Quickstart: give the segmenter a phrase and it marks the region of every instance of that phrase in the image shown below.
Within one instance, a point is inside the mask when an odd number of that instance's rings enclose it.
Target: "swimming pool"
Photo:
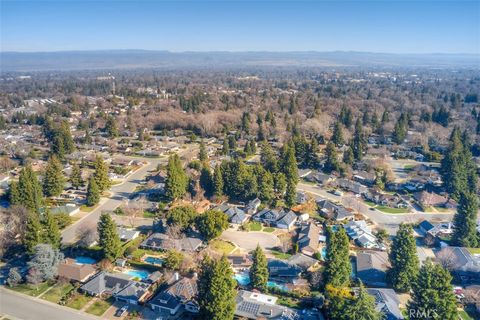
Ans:
[[[163,259],[161,258],[151,256],[147,256],[149,257],[143,258],[144,262],[155,265],[162,265],[163,263]]]
[[[290,289],[284,284],[273,281],[268,281],[267,283],[267,287],[272,288],[274,288],[283,291],[290,291]]]
[[[145,270],[135,269],[128,269],[130,270],[126,270],[123,272],[121,273],[127,274],[133,278],[138,278],[142,280],[147,279],[150,274],[151,273]]]
[[[327,254],[327,248],[325,247],[324,246],[321,250],[321,256],[322,260],[326,260]]]
[[[79,256],[75,258],[75,263],[79,265],[88,264],[95,264],[97,261],[94,259],[90,257],[83,256]]]
[[[235,279],[239,284],[240,285],[245,286],[249,284],[250,284],[250,277],[248,273],[237,273],[233,275]]]

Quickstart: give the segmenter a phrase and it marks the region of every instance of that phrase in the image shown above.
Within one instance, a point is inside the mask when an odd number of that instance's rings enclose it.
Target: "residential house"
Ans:
[[[105,294],[115,295],[130,284],[129,276],[122,274],[114,274],[102,271],[92,278],[86,283],[80,287],[80,291],[92,296],[99,296]]]
[[[261,200],[257,198],[254,199],[248,202],[244,209],[244,211],[248,214],[252,215],[256,213],[258,209],[261,204]]]
[[[297,220],[297,216],[294,212],[290,210],[287,211],[282,209],[283,213],[276,223],[276,227],[280,229],[284,229],[291,230]]]
[[[135,305],[145,302],[150,294],[150,290],[151,284],[146,282],[130,281],[130,283],[114,295],[116,300]]]
[[[319,264],[318,260],[306,255],[302,253],[298,253],[294,255],[293,255],[287,260],[289,264],[296,266],[302,269],[303,270],[308,270],[313,267]]]
[[[398,296],[393,289],[385,288],[366,288],[367,292],[375,298],[376,310],[384,315],[384,320],[400,320],[404,319],[403,315],[399,307],[400,301]]]
[[[419,223],[418,228],[421,234],[425,236],[428,233],[433,229],[434,229],[434,225],[429,222],[430,221],[424,220],[423,221]]]
[[[387,287],[386,273],[390,265],[388,259],[388,255],[386,252],[374,251],[365,251],[357,253],[356,262],[357,276],[366,286]]]
[[[384,246],[378,242],[376,236],[374,236],[371,229],[367,224],[365,220],[360,220],[356,221],[350,221],[343,226],[348,236],[353,240],[360,246],[364,248],[373,248],[384,249]]]
[[[303,204],[307,202],[308,198],[306,192],[300,191],[296,193],[296,203],[299,204]]]
[[[291,264],[285,261],[280,260],[276,259],[268,259],[268,265],[269,275],[271,279],[279,280],[286,282],[291,282],[295,279],[299,277],[301,273],[301,269],[297,266]]]
[[[84,283],[96,273],[96,269],[93,265],[89,264],[77,264],[74,259],[67,258],[60,263],[58,267],[58,277],[67,279],[73,281]]]
[[[349,180],[350,179],[337,179],[335,182],[337,186],[348,191],[352,192],[356,194],[362,195],[366,193],[367,193],[368,189],[367,187],[357,182]]]
[[[320,229],[314,223],[310,222],[302,225],[298,234],[297,242],[300,252],[308,256],[312,256],[318,252],[319,244]]]
[[[253,263],[252,259],[250,255],[228,255],[227,258],[231,264],[233,269],[246,269],[250,267]]]
[[[117,227],[117,231],[121,240],[127,242],[135,239],[140,235],[140,231],[133,229],[129,229],[121,227]]]
[[[362,185],[371,186],[374,184],[376,176],[374,173],[372,173],[365,171],[362,170],[355,173],[354,172],[353,179],[356,181],[362,184]]]
[[[282,229],[286,229],[290,230],[294,225],[297,219],[297,215],[293,211],[289,210],[283,210],[279,211],[275,209],[264,209],[257,213],[251,218],[254,220],[263,223],[270,226],[276,227]]]
[[[229,208],[223,212],[228,216],[229,221],[233,224],[237,224],[240,225],[244,223],[248,220],[249,216],[245,213],[245,211],[237,207],[233,206],[231,207],[227,207]]]
[[[157,294],[149,303],[152,310],[170,315],[175,315],[184,310],[195,314],[199,312],[199,307],[196,298],[198,294],[197,281],[196,277],[190,278],[184,277],[182,278],[176,273],[172,282],[167,289]]]
[[[445,247],[439,251],[435,252],[435,255],[438,260],[449,269],[457,282],[464,284],[480,284],[480,255],[471,253],[466,247]]]
[[[276,304],[278,298],[273,296],[263,294],[256,292],[252,292],[244,290],[239,290],[236,299],[236,304],[235,315],[240,318],[255,319],[291,319],[291,320],[300,318],[296,310]]]
[[[436,206],[444,206],[447,204],[448,200],[447,198],[438,194],[432,192],[432,193],[425,191],[421,191],[414,194],[413,197],[420,207],[425,210],[426,208]]]
[[[167,235],[163,233],[154,233],[151,235],[141,243],[140,248],[146,249],[157,250],[167,250],[174,249],[179,251],[192,252],[197,251],[202,244],[202,240],[198,237],[187,236],[183,238],[179,239],[174,239]]]

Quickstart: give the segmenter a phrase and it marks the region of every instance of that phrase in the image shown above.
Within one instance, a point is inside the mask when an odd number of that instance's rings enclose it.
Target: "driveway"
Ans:
[[[259,244],[262,249],[272,249],[276,247],[280,246],[280,241],[277,236],[270,233],[258,232],[252,232],[238,231],[230,229],[224,231],[220,237],[221,239],[233,242],[237,246],[248,251],[254,250]]]

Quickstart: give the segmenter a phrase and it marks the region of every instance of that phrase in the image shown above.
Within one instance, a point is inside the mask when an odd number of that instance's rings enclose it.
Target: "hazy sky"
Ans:
[[[117,1],[73,0],[53,1],[1,0],[1,51],[40,51],[118,49],[141,49],[183,51],[304,51],[308,50],[323,51],[345,50],[402,53],[480,53],[480,0],[461,1],[389,0],[365,1],[233,1]]]

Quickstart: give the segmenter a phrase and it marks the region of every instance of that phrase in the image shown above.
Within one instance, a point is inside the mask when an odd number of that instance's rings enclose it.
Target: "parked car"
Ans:
[[[116,317],[120,317],[124,315],[128,310],[128,305],[124,305],[124,306],[116,311],[115,314]]]

